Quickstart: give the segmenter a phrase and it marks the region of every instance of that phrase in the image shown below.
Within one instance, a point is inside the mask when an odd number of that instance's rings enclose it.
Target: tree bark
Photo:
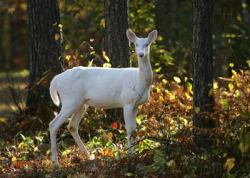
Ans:
[[[112,67],[127,67],[130,65],[129,54],[129,48],[128,41],[126,35],[126,31],[128,28],[128,0],[104,0],[105,21],[105,25],[106,31],[104,42],[104,49],[106,53],[110,60]],[[114,121],[118,119],[124,120],[123,119],[123,114],[121,109],[111,109],[113,110],[108,110],[107,113],[109,120]]]
[[[193,112],[194,110],[193,123],[196,128],[202,129],[213,128],[215,124],[209,114],[212,112],[213,108],[214,101],[212,92],[213,82],[213,64],[212,41],[212,23],[213,3],[212,1],[202,0],[193,0],[193,94],[194,92],[193,101]],[[211,141],[206,133],[200,132],[195,132],[194,136],[194,140],[198,145],[206,148],[211,145]]]
[[[112,67],[128,67],[129,65],[129,50],[128,41],[126,35],[126,31],[128,28],[128,1],[126,0],[106,0],[104,1],[105,13],[105,26],[106,30],[105,39],[104,44],[105,42],[104,49],[110,59],[110,60]]]
[[[5,54],[3,46],[3,37],[2,39],[3,35],[3,28],[4,24],[3,24],[4,22],[3,13],[4,12],[0,11],[0,27],[1,25],[0,32],[0,62],[1,60],[3,64],[6,64]],[[5,68],[7,66],[1,66],[1,68]]]
[[[29,50],[29,68],[30,72],[29,81],[29,87],[27,99],[26,103],[29,112],[33,115],[37,115],[41,117],[45,118],[48,111],[49,111],[52,104],[49,94],[49,84],[51,79],[54,74],[62,72],[62,68],[59,59],[61,55],[61,44],[58,26],[60,22],[58,0],[27,0],[28,10]]]
[[[163,38],[163,41],[162,41],[164,45],[167,45],[175,43],[178,38],[178,23],[179,17],[178,19],[179,11],[179,4],[180,4],[179,0],[158,0],[156,1],[155,16],[155,24],[160,36],[164,37]]]

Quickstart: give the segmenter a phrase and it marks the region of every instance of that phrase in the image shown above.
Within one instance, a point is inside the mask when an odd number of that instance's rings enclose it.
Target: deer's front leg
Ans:
[[[127,105],[123,107],[124,116],[125,122],[126,132],[127,130],[128,143],[129,153],[133,152],[131,151],[133,150],[131,146],[134,144],[134,134],[137,126],[136,123],[136,119],[137,111],[135,107],[133,106],[135,105]]]

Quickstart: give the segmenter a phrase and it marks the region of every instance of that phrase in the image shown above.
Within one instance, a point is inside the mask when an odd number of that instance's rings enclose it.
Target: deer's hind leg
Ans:
[[[80,107],[79,107],[74,114],[73,114],[71,119],[67,127],[67,128],[73,137],[75,141],[79,147],[82,152],[87,155],[89,155],[89,154],[80,137],[78,131],[79,125],[82,118],[82,115],[85,110],[86,112],[87,106],[85,105]]]
[[[49,124],[50,137],[51,143],[51,152],[52,156],[51,157],[52,161],[55,166],[59,166],[58,158],[57,153],[56,140],[57,132],[58,130],[68,117],[74,112],[74,108],[69,106],[63,105],[60,112],[59,113]]]

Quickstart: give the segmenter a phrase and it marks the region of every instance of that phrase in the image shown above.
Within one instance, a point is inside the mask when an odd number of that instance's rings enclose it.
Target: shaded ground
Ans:
[[[27,80],[28,76],[28,72],[27,70],[23,70],[21,71],[13,72],[9,73],[1,72],[0,75],[0,124],[2,125],[6,122],[10,122],[10,119],[14,117],[15,113],[24,108],[25,104],[26,92]]]

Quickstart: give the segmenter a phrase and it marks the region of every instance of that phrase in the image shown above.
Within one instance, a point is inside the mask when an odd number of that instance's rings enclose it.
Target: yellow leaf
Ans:
[[[181,83],[181,79],[179,77],[175,76],[173,78],[176,83]]]
[[[185,93],[186,98],[189,99],[192,97],[187,93]]]
[[[103,66],[105,68],[111,68],[111,64],[109,63],[104,63]]]
[[[59,34],[55,34],[54,39],[55,37],[56,42],[57,41],[60,39],[60,35]]]
[[[232,83],[228,83],[229,92],[230,90],[232,92],[234,88],[234,85]]]
[[[213,89],[218,89],[218,82],[214,82],[213,85]]]
[[[167,83],[167,80],[166,79],[162,79],[162,83],[165,84]]]
[[[234,63],[229,63],[229,67],[233,68],[234,67]]]
[[[93,65],[93,60],[92,60],[88,62],[88,67],[94,66]]]
[[[227,171],[228,172],[232,171],[231,170],[235,165],[235,158],[228,158],[225,163],[224,166],[224,167]]]
[[[163,96],[159,96],[159,101],[164,102],[164,100]]]
[[[18,144],[18,148],[24,149],[29,147],[28,146],[26,143],[22,142]]]
[[[62,154],[64,156],[65,156],[71,153],[71,150],[67,149],[63,151]]]
[[[16,161],[17,159],[14,155],[11,160],[12,160],[12,162]]]
[[[35,152],[39,151],[38,147],[34,147],[34,152]]]
[[[192,84],[190,82],[186,82],[186,86],[188,91],[191,92],[192,90]]]
[[[70,55],[66,55],[65,59],[67,60],[65,61],[70,61],[71,57]]]
[[[236,98],[240,97],[240,91],[238,90],[235,91],[235,96]]]
[[[104,59],[108,62],[110,62],[110,60],[105,51],[102,51]]]
[[[58,25],[59,28],[63,28],[63,25],[61,24]]]
[[[6,123],[6,118],[2,117],[0,117],[0,123]]]
[[[231,71],[233,75],[237,75],[237,72],[236,71],[232,69]]]
[[[125,176],[130,177],[134,177],[134,174],[129,172],[125,174],[127,175]]]
[[[249,68],[250,66],[250,60],[247,60],[246,62],[248,65]]]
[[[160,72],[162,68],[160,67],[159,67],[155,69],[155,72],[158,73]]]

